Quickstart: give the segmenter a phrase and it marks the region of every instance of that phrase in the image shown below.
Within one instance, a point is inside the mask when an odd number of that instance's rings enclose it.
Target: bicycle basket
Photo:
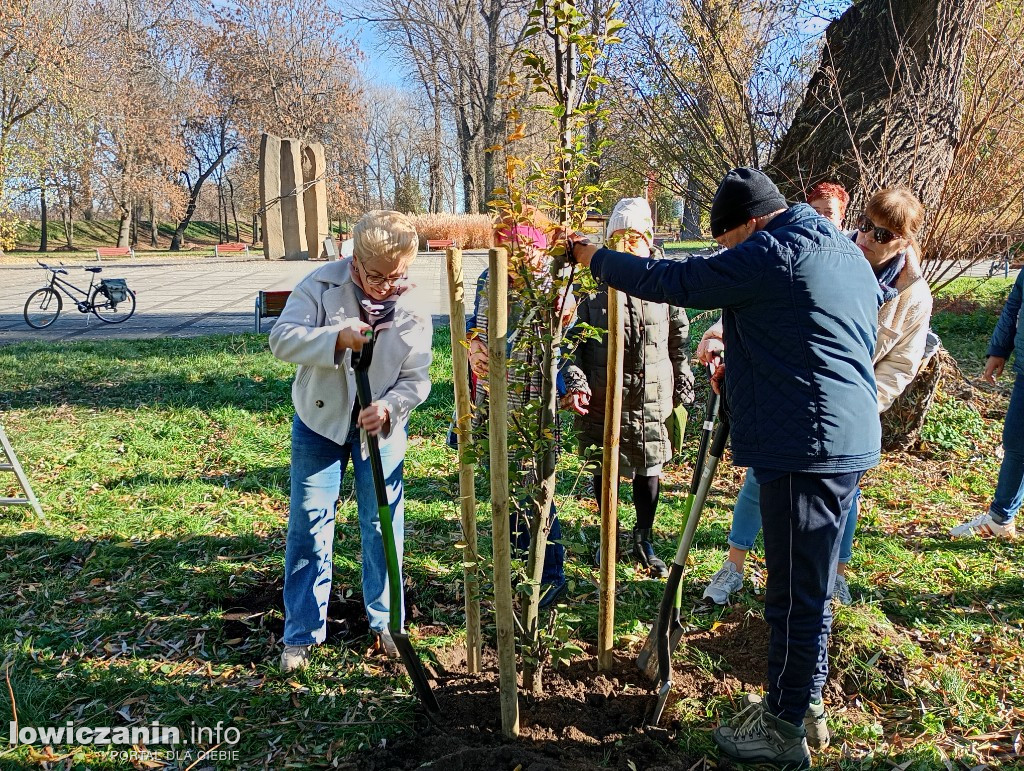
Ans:
[[[115,305],[126,300],[128,296],[128,288],[125,279],[103,279],[101,282],[101,292],[106,295],[111,304]]]

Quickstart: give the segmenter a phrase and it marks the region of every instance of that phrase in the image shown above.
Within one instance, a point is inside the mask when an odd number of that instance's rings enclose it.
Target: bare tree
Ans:
[[[443,107],[454,125],[462,171],[463,207],[466,212],[484,212],[497,184],[498,176],[493,149],[499,144],[506,117],[505,108],[498,96],[499,86],[508,73],[514,53],[522,43],[527,18],[523,3],[486,0],[385,0],[382,12],[368,12],[365,18],[376,24],[388,41],[398,47],[412,64],[414,73],[435,108],[435,148]],[[435,174],[440,165],[432,165]]]
[[[808,61],[815,52],[816,34],[805,29],[811,2],[758,4],[757,9],[725,0],[642,0],[626,8],[628,27],[611,68],[614,107],[607,127],[611,145],[602,162],[607,175],[620,180],[623,190],[637,191],[646,181],[647,171],[654,171],[656,184],[683,198],[692,227],[699,227],[699,207],[709,202],[724,171],[738,165],[761,166],[766,162],[800,99]]]

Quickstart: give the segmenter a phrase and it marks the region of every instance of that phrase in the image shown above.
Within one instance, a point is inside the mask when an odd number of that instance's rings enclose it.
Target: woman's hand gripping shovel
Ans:
[[[387,498],[386,484],[377,436],[366,433],[366,438],[370,459],[378,510],[390,591],[390,607],[389,630],[413,684],[416,695],[429,712],[440,715],[440,709],[423,667],[402,624],[403,588],[390,508]],[[372,401],[368,372],[372,357],[373,343],[372,339],[365,343],[361,350],[353,353],[352,361],[360,407],[365,409]]]
[[[670,568],[657,619],[638,657],[638,667],[651,679],[660,682],[656,703],[647,724],[653,728],[659,723],[672,687],[671,657],[682,636],[681,610],[682,594],[681,581],[689,551],[692,545],[702,510],[706,501],[717,466],[722,456],[729,431],[728,421],[723,409],[716,429],[715,417],[720,411],[720,397],[713,392],[709,395],[691,487],[683,508],[683,528],[673,562]]]

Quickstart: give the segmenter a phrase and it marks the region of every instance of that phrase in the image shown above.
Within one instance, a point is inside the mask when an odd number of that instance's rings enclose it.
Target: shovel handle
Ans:
[[[402,584],[390,506],[387,497],[387,489],[377,435],[366,434],[366,438],[377,504],[389,584],[390,606],[389,625],[393,634],[402,632],[403,627],[401,619],[402,599]],[[353,366],[359,403],[362,410],[371,404],[372,398],[368,375],[369,364],[372,358],[372,342],[367,342],[359,353],[353,355]]]

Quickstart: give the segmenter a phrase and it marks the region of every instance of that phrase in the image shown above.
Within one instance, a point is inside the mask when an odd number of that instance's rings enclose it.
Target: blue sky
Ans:
[[[352,33],[364,55],[361,68],[368,82],[372,84],[400,87],[408,85],[409,74],[407,69],[398,58],[388,53],[380,44],[379,39],[372,25],[366,23],[352,22]]]

